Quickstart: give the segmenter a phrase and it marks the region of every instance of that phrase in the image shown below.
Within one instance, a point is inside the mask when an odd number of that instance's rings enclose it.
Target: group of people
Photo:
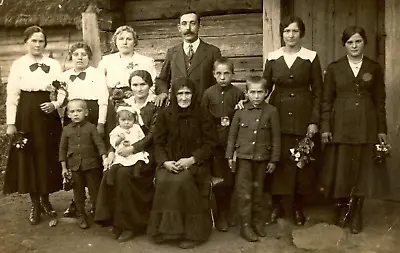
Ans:
[[[55,215],[48,194],[61,190],[65,179],[71,179],[80,228],[89,228],[85,205],[87,186],[96,224],[113,227],[113,232],[117,241],[124,242],[139,234],[147,233],[155,242],[178,241],[181,248],[192,248],[208,240],[213,225],[210,209],[210,194],[214,193],[217,206],[215,225],[218,231],[227,231],[236,221],[232,219],[231,200],[235,195],[241,236],[248,241],[253,242],[266,235],[265,226],[276,222],[279,217],[291,214],[295,225],[302,226],[306,222],[301,198],[315,186],[316,174],[313,162],[299,170],[289,151],[306,136],[316,142],[315,153],[320,147],[321,138],[325,145],[319,175],[320,189],[326,196],[335,198],[337,206],[337,226],[349,226],[352,233],[359,233],[362,229],[361,213],[364,197],[374,196],[378,189],[383,196],[382,181],[387,176],[385,168],[376,171],[374,160],[374,145],[381,142],[386,143],[385,85],[380,65],[362,54],[368,40],[362,27],[352,26],[344,30],[341,40],[348,54],[329,65],[323,81],[321,67],[317,53],[301,46],[301,39],[305,34],[305,25],[299,17],[289,17],[280,23],[280,32],[285,46],[268,54],[263,76],[248,76],[245,92],[233,85],[234,67],[232,60],[221,56],[220,49],[199,39],[200,16],[193,11],[180,14],[178,28],[184,42],[169,49],[161,70],[157,76],[153,59],[139,54],[134,50],[139,40],[136,32],[127,25],[117,29],[112,40],[117,52],[103,57],[97,68],[89,66],[92,55],[90,47],[80,42],[73,45],[70,50],[73,68],[62,73],[59,62],[43,55],[47,42],[46,34],[41,27],[34,26],[27,28],[24,35],[27,54],[16,60],[11,67],[7,89],[7,134],[13,136],[5,178],[4,193],[29,193],[32,204],[29,220],[32,225],[40,223],[41,213]],[[272,208],[268,216],[263,196],[266,192],[272,194]],[[129,90],[119,104],[112,99],[118,89]],[[62,88],[51,85],[55,79],[66,83]],[[219,178],[221,182],[213,186],[213,178]],[[62,121],[59,113],[65,107],[65,113]],[[17,146],[22,137],[25,142],[23,146]]]

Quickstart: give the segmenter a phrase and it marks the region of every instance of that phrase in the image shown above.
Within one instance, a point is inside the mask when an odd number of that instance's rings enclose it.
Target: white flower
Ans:
[[[299,152],[298,151],[295,155],[296,158],[300,158],[300,156],[301,156]]]
[[[28,142],[27,138],[24,138],[22,142],[25,144]]]
[[[21,148],[20,144],[16,144],[16,148]]]

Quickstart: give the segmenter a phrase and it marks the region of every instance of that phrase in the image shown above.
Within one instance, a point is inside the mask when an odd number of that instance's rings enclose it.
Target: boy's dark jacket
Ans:
[[[235,150],[236,150],[238,159],[247,159],[261,161],[267,160],[271,162],[279,162],[281,147],[279,120],[277,109],[273,106],[265,102],[263,102],[257,109],[250,103],[245,104],[244,109],[236,111],[230,129],[226,153],[226,158],[232,158]]]
[[[72,122],[63,128],[62,136],[60,141],[59,160],[60,162],[65,161],[67,164],[67,168],[73,171],[82,170],[98,169],[102,167],[100,156],[106,153],[105,145],[98,132],[96,126],[89,122],[85,121],[86,122],[76,123]]]

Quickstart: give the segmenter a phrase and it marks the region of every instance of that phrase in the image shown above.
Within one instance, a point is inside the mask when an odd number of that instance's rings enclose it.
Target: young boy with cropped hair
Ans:
[[[223,232],[228,231],[228,222],[227,217],[229,212],[234,183],[234,176],[229,167],[228,161],[225,157],[226,146],[230,123],[232,120],[235,110],[235,105],[244,98],[244,93],[238,88],[231,83],[234,73],[234,64],[230,59],[222,57],[215,61],[213,69],[213,74],[217,83],[207,89],[204,93],[202,101],[202,106],[212,114],[218,134],[219,142],[214,154],[212,162],[212,176],[224,179],[222,183],[216,186],[214,190],[214,194],[216,199],[217,209],[216,229]]]
[[[246,92],[249,102],[244,104],[244,109],[236,111],[232,121],[229,133],[226,152],[230,167],[232,168],[234,150],[237,154],[235,187],[238,200],[238,211],[240,219],[241,227],[240,233],[243,238],[250,242],[258,241],[258,237],[265,237],[266,235],[263,218],[262,197],[266,173],[270,174],[274,172],[275,168],[280,156],[280,130],[278,113],[275,107],[265,102],[265,98],[268,92],[266,88],[266,80],[258,76],[249,76],[246,81]]]

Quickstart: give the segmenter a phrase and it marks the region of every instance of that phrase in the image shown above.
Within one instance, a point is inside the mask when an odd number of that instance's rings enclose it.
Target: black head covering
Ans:
[[[179,117],[187,117],[194,113],[198,109],[199,105],[197,103],[197,97],[196,84],[191,80],[187,78],[183,77],[177,79],[172,83],[172,87],[170,99],[170,106],[174,114]],[[185,108],[181,108],[178,104],[177,99],[177,93],[182,87],[186,87],[190,89],[192,93],[191,103],[189,107]]]

